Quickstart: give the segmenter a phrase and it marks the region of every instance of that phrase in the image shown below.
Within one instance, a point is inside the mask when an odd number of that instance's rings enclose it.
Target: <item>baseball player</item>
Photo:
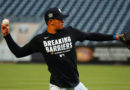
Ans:
[[[77,61],[75,49],[75,45],[76,41],[90,40],[91,41],[108,41],[117,40],[121,37],[120,36],[114,35],[109,35],[97,33],[85,33],[78,30],[70,26],[68,27],[64,27],[64,19],[69,16],[68,15],[64,15],[59,8],[49,8],[51,9],[47,10],[44,17],[47,25],[48,26],[46,31],[43,33],[34,37],[31,41],[24,46],[22,47],[18,46],[14,41],[11,36],[9,32],[9,25],[6,25],[2,24],[1,27],[2,33],[6,41],[9,48],[15,56],[19,58],[22,57],[29,55],[33,53],[40,52],[45,58],[46,64],[47,62],[49,72],[51,73],[50,80],[50,90],[89,90],[80,82],[79,78],[79,74],[77,68]]]

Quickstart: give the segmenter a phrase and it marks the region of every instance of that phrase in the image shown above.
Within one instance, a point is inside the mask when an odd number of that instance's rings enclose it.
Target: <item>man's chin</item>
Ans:
[[[60,27],[59,30],[61,30],[65,27]]]

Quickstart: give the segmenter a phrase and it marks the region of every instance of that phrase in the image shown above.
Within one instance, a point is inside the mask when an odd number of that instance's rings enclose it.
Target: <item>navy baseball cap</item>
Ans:
[[[49,19],[57,19],[61,20],[69,16],[70,15],[64,15],[59,8],[51,8],[45,12],[45,16],[44,16],[46,23],[47,23]]]

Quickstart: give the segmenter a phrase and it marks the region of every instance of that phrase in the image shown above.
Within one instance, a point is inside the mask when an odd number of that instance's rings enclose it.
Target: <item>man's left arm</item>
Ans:
[[[87,40],[96,41],[106,41],[117,40],[121,42],[127,46],[130,51],[130,32],[127,32],[122,34],[116,35],[111,35],[96,33],[90,33],[86,34],[86,38]]]
[[[84,33],[83,37],[84,35],[84,40],[97,41],[106,41],[119,40],[119,36],[117,35],[111,35],[107,34],[95,33]]]
[[[125,44],[125,46],[126,44],[129,49],[130,49],[130,31],[128,31],[128,32],[117,35],[114,35],[110,34],[112,35],[108,34],[94,33],[88,33],[82,32],[76,29],[73,31],[75,31],[76,39],[79,41],[87,40],[94,41],[108,41],[117,40]]]
[[[110,34],[112,35],[108,34],[96,33],[89,33],[83,32],[73,28],[74,34],[75,32],[75,37],[77,41],[82,41],[86,40],[95,41],[106,41],[119,40],[119,36],[118,35],[114,35]]]

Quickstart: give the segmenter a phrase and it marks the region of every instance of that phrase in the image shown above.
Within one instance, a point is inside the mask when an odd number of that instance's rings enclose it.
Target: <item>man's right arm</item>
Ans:
[[[33,53],[33,50],[29,49],[30,48],[26,45],[22,47],[19,46],[15,43],[10,34],[7,35],[3,37],[5,38],[5,39],[9,48],[14,55],[19,58],[22,57],[29,55]]]
[[[36,50],[35,49],[35,45],[36,47],[35,42],[36,41],[35,38],[29,42],[29,43],[22,47],[18,46],[14,41],[9,33],[9,26],[3,25],[1,25],[1,30],[4,37],[6,41],[9,48],[14,55],[19,58],[19,57],[23,57],[31,54],[35,52],[39,52]]]

